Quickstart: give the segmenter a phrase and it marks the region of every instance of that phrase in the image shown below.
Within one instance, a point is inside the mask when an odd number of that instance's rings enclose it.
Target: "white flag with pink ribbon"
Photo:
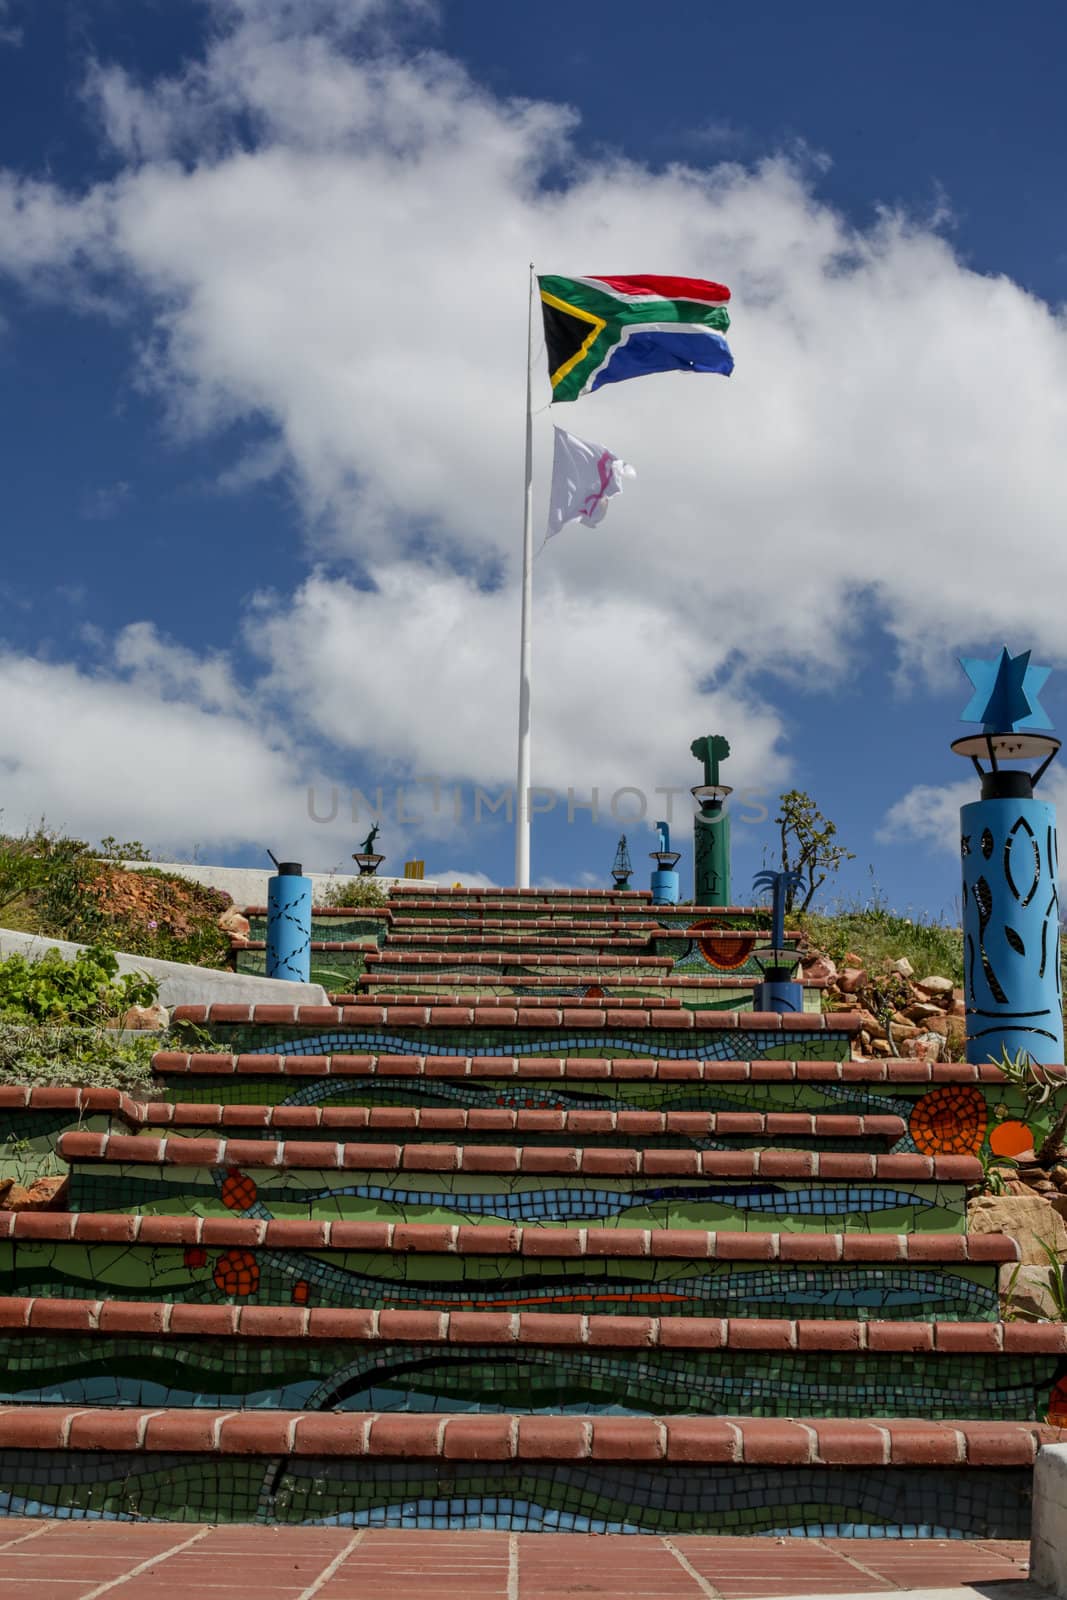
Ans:
[[[608,500],[622,490],[622,479],[636,476],[635,469],[600,445],[584,441],[556,426],[552,481],[546,541],[572,521],[591,527],[599,524],[606,514]]]

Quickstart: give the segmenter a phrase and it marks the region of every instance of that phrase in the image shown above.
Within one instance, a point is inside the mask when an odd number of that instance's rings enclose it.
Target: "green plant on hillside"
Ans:
[[[1044,1107],[1049,1106],[1054,1112],[1052,1123],[1036,1155],[1037,1164],[1048,1169],[1062,1158],[1067,1134],[1067,1079],[1050,1077],[1042,1066],[1033,1062],[1026,1050],[1008,1055],[1006,1047],[1002,1047],[1000,1059],[990,1058],[1003,1074],[1006,1080],[1023,1093],[1026,1105],[1025,1121],[1032,1122]]]
[[[807,910],[817,891],[845,861],[854,859],[854,854],[835,842],[837,825],[825,817],[811,796],[800,790],[791,790],[779,796],[781,812],[775,819],[779,832],[782,871],[799,874],[802,882],[799,888],[791,885],[786,891],[786,912]]]
[[[1045,1285],[1054,1309],[1053,1317],[1041,1317],[1039,1313],[1026,1311],[1017,1304],[1015,1296],[1016,1287],[1022,1268],[1022,1263],[1017,1264],[1010,1278],[1005,1295],[1006,1307],[1005,1315],[1007,1320],[1015,1320],[1020,1317],[1031,1316],[1036,1320],[1067,1322],[1067,1282],[1064,1265],[1054,1247],[1045,1239],[1039,1238],[1037,1242],[1046,1258],[1049,1268]]]
[[[30,960],[15,954],[0,962],[0,1017],[7,1021],[50,1021],[87,1025],[122,1016],[132,1006],[153,1004],[158,991],[154,981],[137,974],[119,975],[117,960],[112,952],[98,946],[79,952],[74,961],[66,962],[57,950],[48,950],[38,960]]]
[[[125,861],[150,862],[153,858],[151,851],[140,841],[119,841],[111,834],[102,839],[96,853],[98,858],[108,862],[121,863]]]
[[[338,880],[327,887],[320,897],[320,903],[326,907],[352,908],[382,906],[387,903],[387,893],[379,881],[370,876]]]
[[[892,911],[881,890],[873,884],[869,898],[838,901],[830,912],[807,911],[798,914],[798,921],[808,941],[841,965],[849,955],[859,957],[859,963],[870,970],[906,958],[918,976],[936,974],[950,977],[956,985],[963,983],[963,950],[961,930],[923,915],[915,918]]]
[[[93,1086],[123,1089],[148,1098],[153,1085],[151,1062],[160,1040],[153,1034],[120,1036],[115,1030],[89,1029],[54,1023],[42,1024],[15,1022],[0,1016],[0,1083],[27,1085],[33,1087],[58,1086],[73,1087]]]

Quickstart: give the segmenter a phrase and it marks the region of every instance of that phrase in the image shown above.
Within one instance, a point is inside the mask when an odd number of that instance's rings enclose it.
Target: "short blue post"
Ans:
[[[657,864],[651,876],[652,905],[677,905],[680,899],[680,875],[675,869],[681,853],[670,850],[669,824],[665,821],[658,821],[656,825],[658,836],[659,850],[650,853],[651,859]]]
[[[753,1011],[769,1013],[802,1013],[804,1008],[804,986],[794,978],[798,958],[795,952],[785,947],[785,902],[787,893],[800,885],[800,874],[790,870],[774,871],[768,870],[756,875],[753,886],[755,891],[770,889],[772,893],[772,919],[770,948],[755,953],[763,974],[762,980],[753,987]]]
[[[301,863],[276,862],[277,873],[268,880],[267,906],[266,977],[302,983],[310,981],[312,901],[312,884],[310,878],[302,875]]]
[[[1012,658],[1006,648],[991,661],[968,659],[961,661],[976,691],[962,718],[984,724],[982,733],[956,740],[952,750],[970,758],[981,779],[981,798],[961,807],[964,982],[968,1062],[977,1065],[1022,1053],[1037,1063],[1063,1063],[1064,1037],[1060,980],[1056,818],[1054,806],[1034,799],[1033,789],[1059,749],[1060,740],[1042,731],[1050,727],[1037,699],[1049,669],[1030,665],[1028,652]],[[1042,763],[1034,773],[1004,763],[1034,758]]]

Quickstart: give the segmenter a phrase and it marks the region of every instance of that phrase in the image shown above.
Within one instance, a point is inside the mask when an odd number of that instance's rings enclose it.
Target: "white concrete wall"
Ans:
[[[160,960],[133,954],[115,952],[120,973],[146,974],[158,982],[160,1003],[169,1008],[182,1004],[236,1003],[327,1004],[327,994],[319,984],[301,984]],[[0,928],[0,959],[18,953],[37,960],[49,949],[57,949],[66,960],[73,960],[83,945]]]
[[[1056,1445],[1043,1447],[1038,1454],[1035,1467],[1033,1513],[1031,1540],[1031,1580],[1062,1600],[1067,1600],[1067,1445]]]

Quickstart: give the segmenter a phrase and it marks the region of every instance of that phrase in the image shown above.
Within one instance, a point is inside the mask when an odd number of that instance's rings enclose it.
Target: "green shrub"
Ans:
[[[16,954],[0,962],[0,1016],[5,1020],[91,1024],[122,1016],[133,1005],[152,1005],[158,993],[155,982],[135,973],[119,976],[117,961],[112,951],[95,945],[79,953],[70,963],[54,948],[35,960]]]
[[[329,885],[319,897],[319,903],[325,907],[338,907],[343,908],[385,906],[388,897],[386,890],[378,880],[370,876],[351,879],[341,879]]]
[[[160,1042],[157,1035],[121,1035],[115,1030],[82,1028],[56,1023],[39,1024],[14,1021],[0,1015],[0,1083],[25,1085],[77,1087],[90,1086],[118,1088],[149,1099],[154,1085],[151,1069],[152,1057]]]

